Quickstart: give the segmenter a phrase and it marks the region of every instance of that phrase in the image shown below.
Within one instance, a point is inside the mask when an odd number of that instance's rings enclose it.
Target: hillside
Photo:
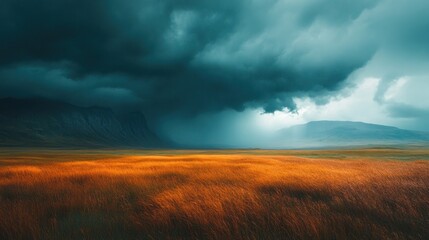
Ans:
[[[360,122],[338,121],[314,121],[306,124],[293,126],[279,131],[276,137],[276,141],[279,147],[296,147],[300,148],[309,147],[324,147],[374,145],[411,144],[425,144],[429,143],[429,133],[401,129],[394,127]]]
[[[145,148],[160,147],[164,144],[148,127],[144,115],[138,112],[121,115],[117,115],[111,109],[96,107],[79,107],[67,103],[48,100],[46,99],[19,99],[7,98],[0,100],[0,146],[45,147],[141,147]]]

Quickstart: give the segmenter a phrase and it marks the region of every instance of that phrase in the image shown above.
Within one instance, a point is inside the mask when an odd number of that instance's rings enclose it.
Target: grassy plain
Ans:
[[[429,149],[384,149],[375,149],[282,151],[276,150],[161,151],[139,150],[34,150],[0,149],[0,239],[426,239],[429,235]]]

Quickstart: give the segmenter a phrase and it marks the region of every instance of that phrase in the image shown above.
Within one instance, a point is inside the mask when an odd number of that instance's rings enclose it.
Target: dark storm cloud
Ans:
[[[389,53],[414,49],[426,58],[428,49],[424,41],[429,38],[427,12],[429,4],[422,0],[412,2],[383,0],[349,1],[340,0],[271,1],[149,0],[41,0],[37,1],[19,0],[3,0],[0,4],[0,96],[41,96],[64,100],[83,105],[103,105],[119,108],[140,108],[153,118],[167,114],[184,113],[191,114],[228,109],[241,110],[260,107],[269,112],[286,108],[294,110],[293,96],[310,96],[322,102],[325,96],[342,87],[345,81],[353,72],[366,65],[380,49]]]
[[[21,65],[0,70],[0,75],[2,79],[0,91],[0,96],[27,97],[34,97],[40,96],[53,99],[59,99],[81,105],[86,106],[91,106],[95,105],[102,106],[108,106],[116,108],[122,108],[126,106],[129,108],[138,108],[141,103],[141,99],[134,95],[132,91],[122,86],[129,84],[129,79],[121,76],[115,75],[100,76],[96,75],[88,75],[78,81],[73,80],[69,78],[68,64],[52,64],[48,65],[32,64],[30,65]]]

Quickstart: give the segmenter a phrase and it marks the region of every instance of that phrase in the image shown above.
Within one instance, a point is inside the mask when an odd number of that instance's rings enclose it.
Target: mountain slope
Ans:
[[[153,133],[149,129],[142,113],[134,113],[120,116],[115,114],[112,110],[106,108],[92,107],[84,108],[65,103],[43,99],[17,99],[7,98],[0,100],[0,146],[27,146],[78,147],[159,147],[163,145],[162,141]]]
[[[341,146],[374,145],[404,144],[419,143],[429,143],[429,133],[415,131],[405,130],[394,127],[359,122],[339,121],[315,121],[303,125],[299,125],[284,129],[279,131],[276,140],[281,147],[318,147]]]

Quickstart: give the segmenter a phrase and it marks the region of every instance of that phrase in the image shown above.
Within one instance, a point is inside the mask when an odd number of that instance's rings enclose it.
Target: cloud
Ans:
[[[235,1],[185,0],[128,0],[43,0],[37,1],[15,0],[3,0],[0,4],[0,96],[44,96],[81,105],[99,105],[122,109],[138,109],[144,111],[154,126],[166,118],[198,118],[203,115],[228,111],[261,111],[271,113],[287,108],[291,111],[298,111],[300,106],[293,99],[308,98],[319,105],[328,104],[334,97],[342,94],[360,79],[374,77],[382,80],[378,88],[380,96],[393,80],[403,76],[428,76],[429,48],[428,16],[429,4],[426,0],[415,0],[412,4],[404,0],[294,0],[239,0]]]
[[[210,1],[96,1],[45,0],[34,2],[19,0],[7,0],[2,2],[2,20],[0,31],[2,42],[0,62],[7,69],[42,63],[48,64],[63,61],[71,63],[60,70],[67,74],[60,77],[85,82],[88,75],[108,76],[121,75],[132,78],[134,82],[125,81],[123,88],[128,88],[148,103],[142,107],[159,112],[179,111],[193,114],[208,111],[215,111],[227,108],[242,110],[248,106],[261,107],[270,112],[287,107],[294,108],[291,98],[298,93],[331,91],[337,89],[338,85],[352,72],[366,63],[371,54],[371,50],[360,51],[354,56],[345,56],[353,46],[348,43],[349,36],[341,37],[347,28],[331,22],[333,17],[339,17],[328,8],[314,12],[314,4],[323,4],[307,2],[303,4],[283,1],[224,1],[214,4]],[[346,21],[358,16],[366,4],[351,4],[349,13],[342,13],[340,17]],[[140,84],[151,87],[151,92],[143,91],[135,86]],[[333,40],[340,42],[340,46],[331,44]],[[267,18],[266,11],[272,15]]]
[[[383,85],[383,80],[378,78],[368,78],[355,80],[346,88],[342,90],[336,95],[329,98],[326,104],[320,105],[310,98],[306,97],[302,98],[295,98],[294,101],[298,108],[297,112],[277,111],[272,114],[262,114],[256,111],[252,115],[252,122],[256,124],[251,128],[263,129],[263,132],[272,132],[298,124],[304,124],[310,121],[333,120],[358,121],[379,124],[396,126],[407,129],[429,131],[429,127],[427,123],[429,120],[429,105],[427,101],[421,101],[426,93],[429,86],[428,76],[424,77],[415,77],[404,77],[393,80],[388,87]]]
[[[92,75],[88,75],[79,80],[75,80],[69,76],[70,72],[68,71],[67,64],[62,63],[55,65],[37,65],[33,64],[27,65],[21,65],[5,69],[0,69],[0,77],[2,80],[0,83],[0,95],[4,97],[18,97],[22,98],[35,97],[41,97],[53,99],[57,99],[83,106],[107,106],[115,108],[122,108],[127,105],[127,111],[135,110],[139,108],[143,100],[138,97],[127,87],[123,87],[129,79],[120,76],[110,75],[104,76]]]

